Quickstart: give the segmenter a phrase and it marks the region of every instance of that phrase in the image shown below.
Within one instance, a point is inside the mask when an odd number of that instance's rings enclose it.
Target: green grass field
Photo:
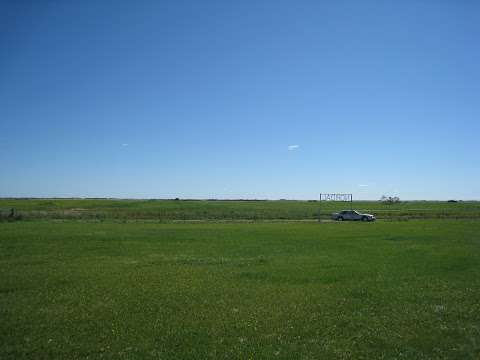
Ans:
[[[294,220],[317,219],[320,211],[322,218],[329,218],[331,212],[350,208],[350,203],[307,201],[207,201],[143,200],[83,199],[0,199],[0,218],[7,216],[13,207],[24,219],[89,219],[106,220],[110,219],[123,220],[153,220],[160,221],[183,220]],[[460,218],[467,219],[475,218],[480,219],[480,202],[476,201],[454,203],[434,201],[406,201],[396,204],[384,204],[378,201],[356,201],[353,205],[355,209],[375,214],[378,218],[393,219],[401,218],[406,219]]]
[[[480,221],[442,219],[362,223],[171,223],[96,221],[35,220],[0,223],[0,359],[154,359],[479,359],[480,352]]]

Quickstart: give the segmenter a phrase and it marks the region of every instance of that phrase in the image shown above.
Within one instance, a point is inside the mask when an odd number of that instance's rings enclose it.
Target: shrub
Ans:
[[[387,204],[391,204],[398,203],[400,202],[400,198],[396,196],[389,196],[383,195],[380,200],[382,203]]]

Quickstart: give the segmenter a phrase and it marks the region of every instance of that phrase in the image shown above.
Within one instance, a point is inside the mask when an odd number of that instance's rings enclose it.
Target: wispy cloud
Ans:
[[[358,184],[358,187],[367,187],[370,185],[366,184]]]
[[[126,143],[122,143],[121,146],[124,147],[128,146],[130,144]]]
[[[289,151],[293,151],[299,148],[301,146],[297,145],[290,145],[287,147]]]

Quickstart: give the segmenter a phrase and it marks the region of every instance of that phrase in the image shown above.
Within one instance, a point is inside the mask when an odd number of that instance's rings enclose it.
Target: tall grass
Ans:
[[[25,219],[77,219],[96,220],[117,219],[124,220],[133,219],[156,220],[280,220],[299,220],[308,219],[312,220],[320,218],[327,219],[332,212],[350,208],[350,203],[303,201],[194,201],[152,200],[71,199],[30,199],[26,200],[0,199],[0,217],[5,218],[12,207]],[[409,219],[450,218],[480,218],[480,202],[461,202],[457,203],[441,202],[404,202],[397,204],[386,204],[378,202],[372,202],[358,201],[353,204],[354,208],[360,211],[372,213],[379,218],[390,219],[402,218]]]

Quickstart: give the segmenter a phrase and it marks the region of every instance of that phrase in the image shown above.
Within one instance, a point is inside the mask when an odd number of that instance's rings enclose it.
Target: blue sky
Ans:
[[[0,6],[0,196],[82,196],[154,198],[172,197],[207,198],[317,198],[320,192],[352,192],[357,199],[378,199],[382,194],[397,195],[403,199],[480,199],[480,139],[480,2],[472,0],[336,1],[26,1],[2,0]]]

